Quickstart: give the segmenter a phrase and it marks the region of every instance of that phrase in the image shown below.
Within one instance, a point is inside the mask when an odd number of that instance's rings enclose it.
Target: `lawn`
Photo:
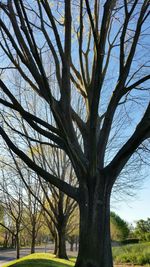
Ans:
[[[69,261],[56,258],[54,255],[46,253],[37,253],[35,254],[29,255],[18,260],[12,261],[8,264],[2,266],[5,267],[9,266],[13,267],[70,267],[74,266],[75,258],[70,259]]]

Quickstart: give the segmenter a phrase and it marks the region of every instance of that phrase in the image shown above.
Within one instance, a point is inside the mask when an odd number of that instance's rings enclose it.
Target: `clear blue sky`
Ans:
[[[127,199],[126,201],[122,201],[119,203],[113,203],[113,205],[112,210],[116,212],[120,217],[130,223],[132,223],[134,224],[137,220],[142,219],[148,219],[146,218],[150,217],[150,175],[149,175],[143,184],[143,188],[142,189],[137,191],[136,194],[136,196],[131,199]]]

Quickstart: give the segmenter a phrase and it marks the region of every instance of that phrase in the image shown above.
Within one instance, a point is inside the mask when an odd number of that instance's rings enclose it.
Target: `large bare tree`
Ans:
[[[148,51],[149,47],[149,0],[130,0],[108,0],[102,1],[76,0],[50,1],[46,0],[28,1],[21,1],[9,0],[0,2],[1,11],[0,15],[1,49],[1,56],[3,60],[1,66],[2,73],[0,82],[1,94],[0,102],[3,109],[14,110],[33,129],[41,135],[50,140],[49,145],[58,147],[66,152],[71,162],[79,183],[77,188],[53,175],[34,162],[24,150],[19,142],[13,142],[7,132],[7,128],[4,121],[0,129],[0,134],[12,151],[18,155],[27,165],[39,175],[78,202],[80,209],[80,226],[79,251],[76,266],[85,267],[113,267],[110,238],[110,197],[113,186],[117,178],[128,162],[142,146],[147,149],[143,143],[150,137],[150,106],[148,88],[148,81],[150,77],[148,70],[150,60]],[[40,117],[32,114],[32,105],[28,102],[31,112],[26,110],[26,103],[19,100],[17,88],[11,82],[10,77],[15,68],[23,78],[30,95],[32,90],[46,103],[49,111],[53,116],[51,124],[44,119],[47,114],[41,111]],[[81,99],[84,104],[84,111],[81,117],[77,111],[73,100],[77,101]],[[122,118],[123,122],[117,130],[116,119]],[[108,153],[109,144],[113,138],[114,148]],[[113,137],[116,133],[115,127],[117,131],[117,147]],[[79,132],[83,138],[78,139]],[[77,90],[79,94],[73,92]]]

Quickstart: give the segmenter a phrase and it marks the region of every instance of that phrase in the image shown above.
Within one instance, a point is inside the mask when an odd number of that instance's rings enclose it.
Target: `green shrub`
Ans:
[[[140,265],[150,264],[150,254],[139,255],[131,253],[127,253],[129,254],[123,254],[116,257],[115,262],[118,263],[128,263]]]
[[[113,249],[113,253],[114,261],[117,263],[127,263],[141,265],[150,264],[150,243],[143,243],[139,244],[131,245],[126,245],[114,248]]]
[[[137,264],[141,265],[150,264],[150,254],[148,253],[144,253],[146,254],[139,255],[137,256],[136,263]]]

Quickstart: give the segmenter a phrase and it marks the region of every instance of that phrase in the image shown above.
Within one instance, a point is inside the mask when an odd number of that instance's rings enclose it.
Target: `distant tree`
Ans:
[[[0,202],[0,246],[4,246],[5,245],[4,242],[6,241],[4,241],[7,234],[6,234],[5,230],[7,230],[3,227],[4,221],[4,210],[2,205],[1,204]]]
[[[113,212],[111,212],[110,219],[111,235],[111,239],[114,240],[121,241],[127,238],[128,238],[130,230],[129,231],[129,227],[126,221],[125,221],[121,218],[120,217],[120,216]]]
[[[45,216],[47,224],[55,241],[55,254],[60,258],[67,258],[66,247],[67,231],[66,229],[69,217],[77,206],[77,202],[70,198],[50,184],[45,182],[40,176],[33,171],[28,169],[26,165],[17,158],[15,158],[13,153],[11,153],[7,146],[4,145],[5,149],[5,156],[2,162],[7,168],[8,162],[6,155],[9,157],[9,165],[12,165],[16,179],[22,180],[24,188],[24,200],[23,198],[24,208],[24,216],[27,215],[26,220],[23,220],[23,225],[27,228],[30,233],[31,239],[31,253],[34,253],[35,249],[35,244],[40,224],[39,216],[42,212]],[[60,180],[67,180],[67,182],[75,186],[77,180],[72,167],[66,153],[65,153],[56,147],[47,147],[48,142],[44,141],[42,138],[38,139],[38,136],[22,121],[18,121],[17,115],[13,113],[13,117],[6,120],[3,116],[9,130],[15,141],[15,133],[20,131],[22,128],[22,136],[20,141],[34,162],[39,164],[44,169],[59,177]],[[37,104],[37,100],[35,105],[33,104],[33,113],[36,114]],[[16,84],[21,89],[21,81]],[[33,138],[28,135],[33,133]],[[31,143],[34,139],[34,144]]]
[[[22,183],[18,183],[18,179],[14,179],[13,172],[9,173],[10,174],[9,176],[7,171],[7,181],[5,178],[4,172],[5,174],[4,168],[2,171],[2,175],[3,179],[0,180],[0,200],[2,204],[3,208],[5,214],[3,223],[0,223],[0,225],[4,227],[7,231],[7,232],[11,233],[12,237],[12,246],[16,246],[16,258],[18,259],[20,256],[20,232],[22,229],[21,224],[23,209],[23,204]]]
[[[142,219],[137,221],[136,224],[135,230],[134,232],[135,236],[139,238],[140,240],[145,241],[150,241],[150,218],[147,218],[147,220],[142,220]]]
[[[42,213],[43,215],[43,209],[37,199],[39,196],[41,192],[40,190],[40,186],[38,182],[34,182],[36,181],[30,177],[30,171],[28,174],[28,177],[25,177],[26,181],[28,181],[28,185],[29,185],[31,190],[31,187],[34,193],[34,194],[37,198],[34,197],[29,190],[25,187],[26,194],[24,197],[24,210],[22,218],[22,224],[26,229],[30,237],[31,253],[31,254],[36,252],[35,251],[36,239],[39,231],[43,223],[43,218]],[[29,181],[30,179],[30,183]]]
[[[79,236],[79,210],[77,206],[76,209],[74,211],[71,215],[68,221],[67,228],[67,239],[70,244],[70,251],[73,251],[74,249],[74,245],[75,247],[76,252],[78,250]]]

